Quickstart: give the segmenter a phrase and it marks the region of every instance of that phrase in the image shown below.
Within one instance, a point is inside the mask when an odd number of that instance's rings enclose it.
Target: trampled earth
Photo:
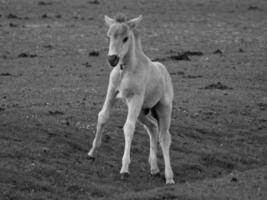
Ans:
[[[267,0],[223,0],[150,0],[119,0],[115,1],[101,0],[44,0],[0,0],[0,196],[1,200],[16,199],[21,200],[40,199],[148,199],[152,200],[169,199],[189,200],[258,199],[267,199],[267,19]],[[142,14],[144,18],[139,27],[145,52],[151,59],[160,61],[165,64],[172,77],[175,93],[174,105],[171,129],[172,138],[171,155],[176,184],[171,186],[166,186],[163,177],[151,177],[149,173],[148,155],[149,151],[149,139],[143,128],[138,124],[134,137],[131,154],[130,177],[126,180],[121,180],[119,174],[124,145],[124,139],[122,129],[127,112],[126,106],[122,103],[117,104],[104,134],[103,143],[97,154],[96,162],[91,162],[87,156],[94,136],[97,117],[103,103],[108,83],[109,68],[106,59],[108,43],[105,39],[107,28],[104,23],[104,15],[114,16],[118,12],[123,12],[131,18]],[[159,163],[163,175],[164,166],[161,152],[159,152]]]

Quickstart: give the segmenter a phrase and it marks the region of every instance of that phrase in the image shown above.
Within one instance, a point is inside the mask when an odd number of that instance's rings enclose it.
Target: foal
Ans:
[[[131,142],[134,133],[137,120],[143,125],[148,133],[150,140],[150,148],[149,161],[152,175],[159,174],[159,168],[157,162],[157,147],[158,139],[162,149],[165,165],[165,174],[166,184],[174,184],[173,173],[170,162],[169,150],[171,142],[171,137],[169,130],[171,118],[173,95],[173,88],[170,76],[164,65],[158,62],[152,62],[143,52],[139,35],[136,31],[137,24],[142,20],[142,16],[133,19],[128,21],[124,18],[113,19],[105,15],[105,22],[109,28],[107,35],[110,41],[109,46],[108,59],[109,63],[113,68],[110,74],[108,88],[104,104],[98,115],[98,120],[96,130],[96,134],[91,149],[88,154],[92,160],[94,157],[96,148],[100,146],[103,128],[110,116],[111,109],[117,99],[124,99],[128,107],[128,113],[126,122],[123,128],[125,139],[125,145],[124,154],[122,160],[121,177],[127,177],[129,172]]]

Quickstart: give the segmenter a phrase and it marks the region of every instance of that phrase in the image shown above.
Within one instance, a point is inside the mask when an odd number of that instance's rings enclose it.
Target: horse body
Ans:
[[[151,174],[156,175],[159,171],[157,160],[157,144],[159,139],[163,154],[165,165],[165,173],[166,183],[173,184],[173,173],[171,167],[169,153],[169,149],[171,141],[171,137],[169,131],[172,107],[173,95],[173,88],[170,76],[164,65],[158,62],[152,62],[143,52],[139,36],[135,30],[135,26],[140,21],[140,17],[123,23],[118,23],[113,19],[106,17],[106,22],[109,26],[108,37],[111,38],[109,50],[109,61],[113,68],[110,74],[108,89],[104,105],[99,113],[96,134],[92,147],[88,154],[93,158],[96,147],[100,146],[103,129],[110,115],[110,111],[117,99],[121,99],[125,101],[128,107],[128,113],[126,122],[123,128],[125,137],[125,147],[122,162],[121,175],[129,174],[130,154],[131,143],[137,121],[143,124],[150,138],[150,150],[149,161],[151,168]],[[151,116],[147,114],[151,111]]]
[[[158,102],[170,104],[168,103],[172,103],[173,99],[173,89],[171,79],[165,67],[165,66],[158,62],[151,62],[149,66],[150,69],[148,73],[149,75],[147,80],[145,98],[144,102],[144,106],[150,108],[154,107]]]
[[[136,59],[135,66],[130,66],[125,63],[122,70],[118,67],[113,68],[110,77],[110,82],[118,93],[117,93],[116,97],[121,99],[125,99],[129,98],[133,95],[144,95],[144,100],[142,108],[151,108],[156,105],[157,102],[163,101],[167,103],[171,103],[173,99],[173,89],[171,79],[164,65],[159,62],[152,62],[145,54],[139,52],[143,52],[140,47],[135,49],[136,53],[133,54],[137,56],[131,59]]]

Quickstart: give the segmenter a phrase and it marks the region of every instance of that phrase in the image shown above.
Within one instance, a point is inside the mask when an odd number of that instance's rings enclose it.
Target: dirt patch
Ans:
[[[99,0],[91,0],[93,1],[88,1],[88,4],[93,4],[97,5],[101,3],[100,2]]]
[[[51,2],[39,1],[38,4],[40,6],[48,6],[54,4]]]
[[[12,13],[8,13],[10,14],[6,15],[6,18],[11,19],[19,19],[21,18],[16,15]]]
[[[22,52],[24,53],[20,53],[18,56],[18,58],[34,58],[38,56],[36,54],[26,53]]]
[[[201,75],[184,75],[183,78],[192,79],[200,78],[203,76]]]
[[[264,11],[264,9],[260,8],[257,6],[249,6],[247,9],[250,11]]]
[[[216,50],[212,53],[215,54],[222,55],[223,53],[223,51],[219,49]]]
[[[257,104],[260,110],[265,111],[267,108],[267,103],[259,103]]]
[[[210,84],[202,88],[199,89],[213,89],[226,90],[230,90],[234,89],[230,87],[225,85],[220,82],[215,83],[211,84]]]
[[[99,56],[100,52],[99,54],[99,51],[94,50],[90,52],[89,51],[89,56],[93,56],[94,57]]]
[[[53,116],[58,115],[64,115],[64,112],[63,112],[56,110],[55,111],[51,111],[47,112],[50,113],[48,114]]]
[[[0,73],[0,76],[12,76],[12,74],[8,73]]]
[[[198,51],[191,51],[177,52],[171,51],[173,55],[167,56],[169,57],[161,58],[155,58],[151,60],[156,61],[163,62],[169,60],[177,60],[190,61],[190,56],[202,56],[203,54],[202,52]]]

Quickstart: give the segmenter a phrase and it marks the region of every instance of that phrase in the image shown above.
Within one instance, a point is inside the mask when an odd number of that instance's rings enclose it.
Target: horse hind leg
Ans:
[[[155,107],[155,111],[157,118],[158,116],[159,124],[159,140],[163,155],[164,159],[165,167],[165,174],[166,184],[173,184],[175,183],[173,179],[173,173],[170,160],[170,155],[169,151],[171,143],[171,136],[169,130],[171,118],[172,105],[171,103],[167,104],[160,103]]]
[[[150,165],[150,171],[151,175],[155,175],[159,174],[159,169],[157,159],[157,155],[158,137],[158,125],[156,121],[154,120],[153,120],[147,116],[146,115],[147,113],[144,109],[139,116],[138,121],[143,125],[149,136],[150,142],[150,150],[149,157],[148,161]]]

